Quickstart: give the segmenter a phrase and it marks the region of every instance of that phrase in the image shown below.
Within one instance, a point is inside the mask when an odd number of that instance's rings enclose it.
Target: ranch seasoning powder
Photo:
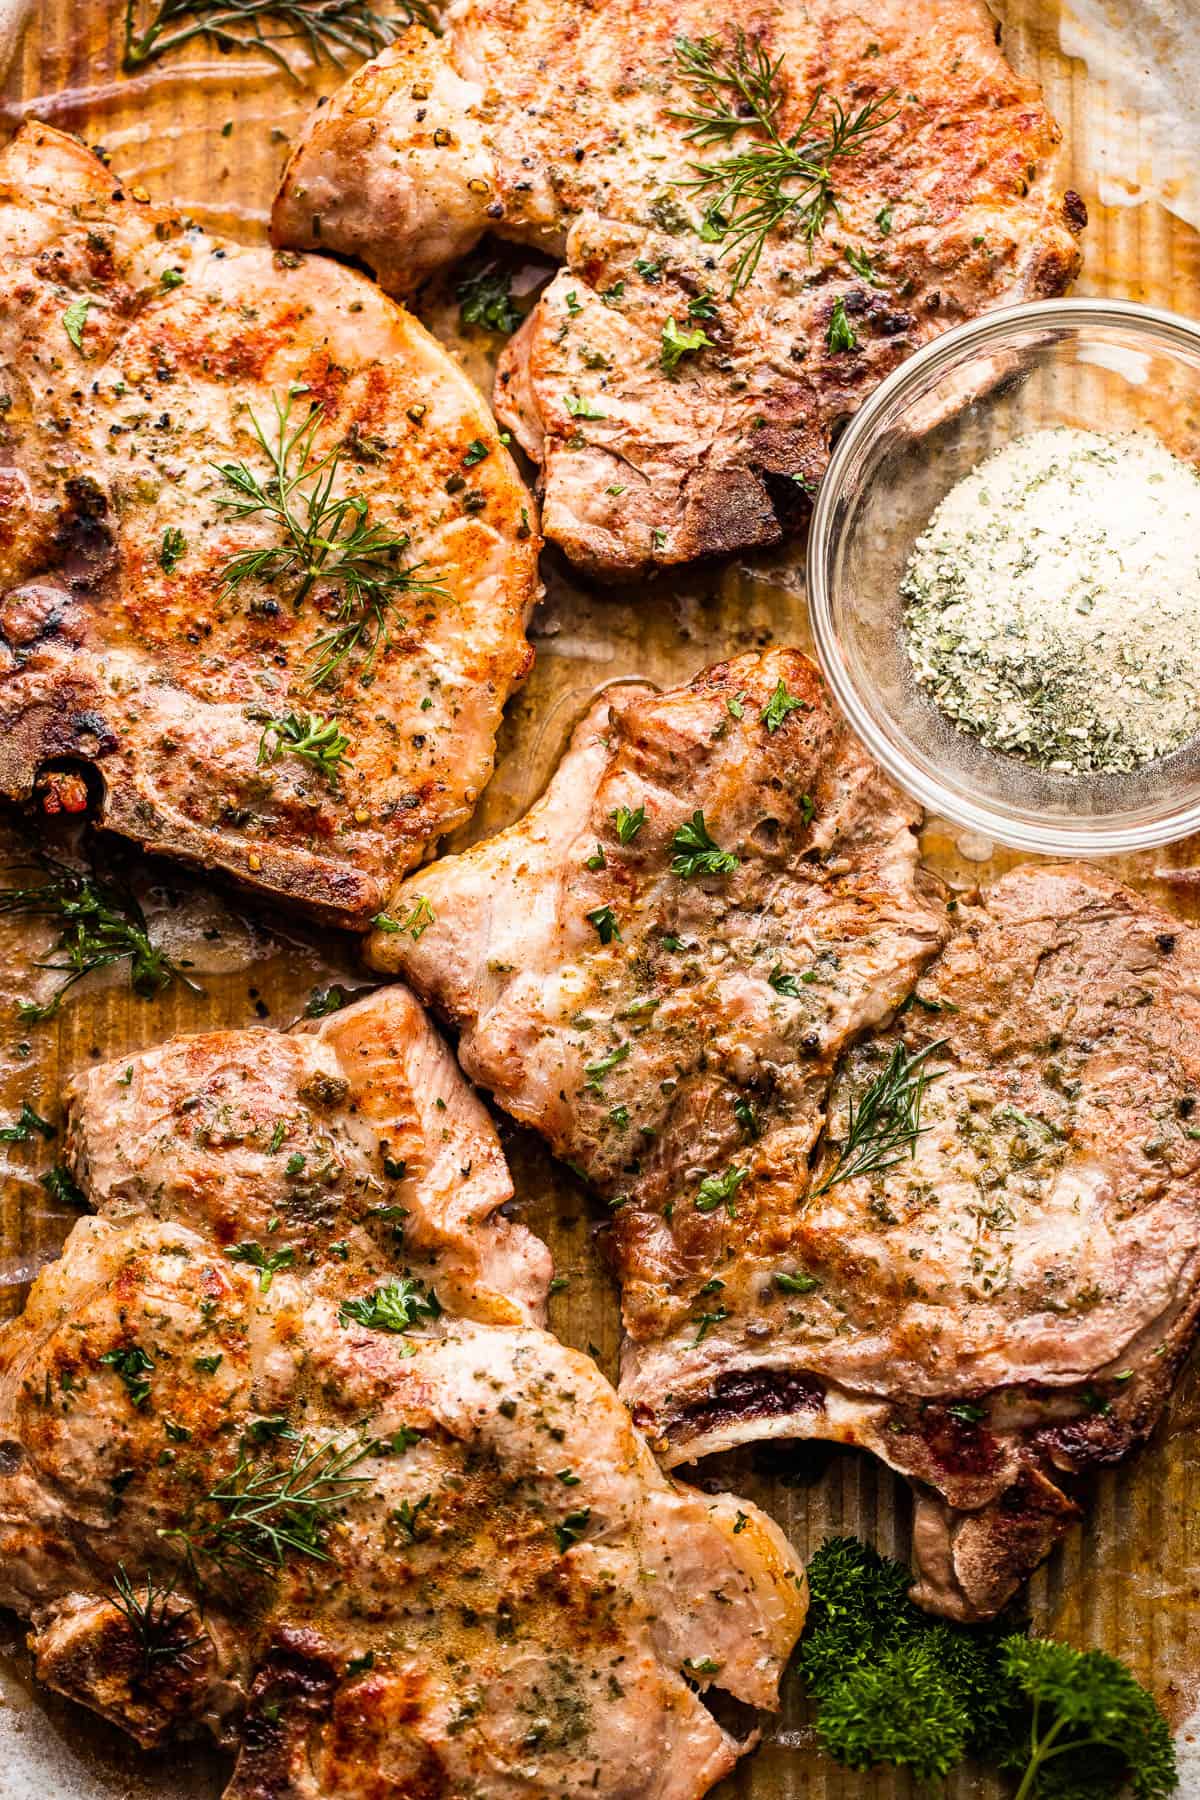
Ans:
[[[1123,772],[1178,748],[1200,728],[1200,475],[1147,433],[1108,435],[1063,427],[1029,432],[986,458],[945,496],[913,550],[901,583],[909,654],[917,679],[958,727],[990,745],[1057,770]]]

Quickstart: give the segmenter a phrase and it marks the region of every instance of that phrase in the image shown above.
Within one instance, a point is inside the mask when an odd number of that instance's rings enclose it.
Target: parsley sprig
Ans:
[[[339,1313],[339,1323],[344,1327],[354,1322],[371,1329],[397,1334],[406,1333],[414,1324],[435,1320],[441,1316],[443,1308],[435,1293],[410,1277],[400,1277],[380,1286],[368,1295],[343,1301]]]
[[[719,875],[731,872],[739,866],[739,857],[734,853],[723,850],[712,837],[707,827],[703,812],[697,809],[689,820],[679,826],[673,835],[672,846],[676,853],[671,865],[672,873],[683,880],[703,875]]]
[[[818,87],[796,129],[785,134],[782,123],[784,97],[779,79],[783,64],[738,29],[731,48],[712,37],[675,41],[676,73],[693,90],[694,104],[671,115],[686,125],[685,139],[703,148],[730,146],[745,132],[757,140],[714,161],[693,163],[691,178],[679,184],[706,198],[701,237],[722,244],[721,256],[735,256],[729,290],[731,298],[753,278],[768,235],[787,222],[812,246],[830,213],[838,212],[833,176],[835,163],[860,152],[868,139],[897,116],[886,109],[892,94],[875,97],[849,112],[836,97],[825,104],[824,90]]]
[[[405,565],[399,560],[411,544],[408,533],[397,534],[370,519],[368,500],[360,494],[335,492],[342,460],[338,447],[316,456],[315,437],[325,413],[319,402],[313,402],[298,423],[292,417],[295,399],[306,390],[293,386],[284,398],[274,395],[275,431],[269,438],[253,411],[248,412],[252,431],[271,468],[265,479],[243,461],[214,465],[229,490],[217,503],[236,520],[262,519],[274,527],[278,541],[234,554],[221,571],[227,592],[250,580],[288,586],[293,606],[298,609],[317,584],[334,597],[326,624],[311,644],[307,683],[312,690],[340,681],[350,656],[357,656],[360,681],[368,676],[381,646],[389,643],[393,626],[406,623],[394,611],[401,595],[444,596],[444,590],[421,575],[424,563]]]
[[[1138,1800],[1161,1800],[1176,1789],[1177,1775],[1170,1731],[1153,1698],[1122,1663],[1103,1653],[1014,1633],[999,1625],[971,1629],[928,1617],[907,1598],[909,1571],[855,1540],[841,1537],[822,1544],[808,1565],[811,1605],[796,1662],[818,1704],[817,1734],[825,1749],[839,1762],[858,1770],[886,1764],[908,1768],[919,1783],[943,1778],[968,1755],[1020,1775],[1014,1800],[1108,1800],[1128,1785]]]

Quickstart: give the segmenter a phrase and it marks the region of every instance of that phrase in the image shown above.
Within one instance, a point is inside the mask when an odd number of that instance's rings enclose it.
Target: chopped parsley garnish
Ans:
[[[38,1113],[27,1100],[23,1100],[16,1120],[11,1124],[0,1128],[0,1142],[20,1143],[27,1142],[35,1133],[48,1141],[56,1136],[56,1127]]]
[[[627,845],[635,838],[645,822],[646,816],[644,806],[638,806],[635,810],[621,804],[611,814],[619,841],[623,845]]]
[[[858,338],[846,314],[844,299],[840,295],[834,302],[826,332],[826,344],[831,353],[848,352],[858,347]]]
[[[659,360],[661,368],[669,375],[675,375],[682,359],[697,354],[705,347],[710,347],[712,342],[700,326],[694,330],[681,332],[672,316],[662,328]]]
[[[862,250],[847,246],[844,251],[847,263],[857,274],[873,286],[880,286],[869,257]]]
[[[686,1659],[681,1666],[687,1674],[694,1676],[707,1676],[716,1674],[723,1665],[709,1656],[700,1660]]]
[[[270,1289],[275,1272],[291,1265],[294,1260],[295,1252],[293,1246],[285,1246],[274,1252],[265,1251],[261,1245],[252,1241],[244,1241],[228,1249],[226,1253],[231,1261],[249,1265],[259,1272],[259,1293],[265,1295]]]
[[[422,1516],[432,1504],[432,1495],[427,1493],[419,1499],[415,1506],[406,1498],[401,1502],[400,1506],[389,1514],[389,1520],[408,1543],[417,1542],[423,1523]]]
[[[595,407],[587,398],[569,394],[564,396],[564,402],[568,413],[571,417],[592,420],[604,419],[607,415]]]
[[[799,998],[800,994],[796,976],[784,970],[781,962],[776,962],[773,967],[768,978],[770,986],[778,993],[787,997]]]
[[[778,682],[766,706],[760,714],[760,721],[772,735],[779,729],[791,712],[801,710],[808,710],[808,702],[795,697],[789,692],[781,678]]]
[[[606,905],[590,910],[586,915],[588,922],[592,924],[598,934],[601,944],[607,946],[615,940],[621,940],[621,934],[618,923],[610,907]]]
[[[733,1111],[736,1119],[741,1127],[752,1138],[757,1138],[761,1133],[761,1127],[752,1105],[744,1096],[738,1096],[733,1103]]]
[[[595,1061],[585,1066],[586,1087],[596,1092],[600,1092],[603,1079],[613,1068],[624,1061],[630,1054],[630,1044],[625,1042]]]
[[[709,833],[702,810],[697,810],[690,820],[677,828],[671,844],[677,853],[671,863],[672,874],[684,879],[705,875],[719,875],[728,873],[740,866],[737,854],[722,850]]]
[[[89,297],[81,296],[71,303],[62,316],[62,323],[69,341],[77,349],[82,349],[82,335],[92,302]]]
[[[489,447],[477,438],[472,440],[462,458],[463,467],[468,468],[476,466],[488,457],[490,453]]]
[[[698,1329],[692,1344],[698,1344],[704,1341],[712,1327],[730,1316],[727,1308],[722,1306],[711,1312],[706,1312],[702,1314],[698,1323]]]
[[[460,323],[464,325],[479,325],[506,336],[515,331],[521,321],[521,314],[511,301],[511,277],[493,262],[463,277],[456,287]]]
[[[424,1321],[432,1321],[441,1316],[443,1308],[435,1293],[409,1277],[399,1277],[379,1287],[368,1295],[343,1302],[339,1312],[339,1323],[345,1327],[353,1322],[375,1330],[399,1334]]]
[[[568,1514],[553,1528],[559,1552],[565,1552],[574,1544],[580,1541],[588,1525],[591,1515],[591,1508],[582,1508]]]
[[[821,1284],[816,1278],[804,1273],[775,1272],[774,1279],[776,1285],[781,1291],[794,1294],[807,1294],[819,1288]]]
[[[99,1358],[100,1364],[112,1367],[123,1383],[134,1407],[141,1407],[150,1395],[151,1385],[147,1377],[156,1366],[152,1358],[140,1346],[132,1345],[108,1351]]]
[[[406,933],[418,942],[426,929],[436,921],[436,915],[430,902],[424,896],[417,896],[411,908],[402,917],[397,918],[385,913],[376,914],[371,921],[373,928],[387,934]]]
[[[184,532],[179,527],[169,527],[164,530],[160,545],[158,559],[161,569],[168,575],[172,575],[187,551],[188,545]]]
[[[731,1218],[735,1216],[735,1196],[747,1174],[747,1170],[731,1164],[720,1176],[709,1175],[702,1180],[694,1200],[695,1209],[702,1213],[712,1213],[722,1205],[726,1207]]]
[[[86,1197],[65,1166],[59,1163],[44,1171],[38,1178],[51,1200],[58,1205],[82,1208],[87,1205]]]

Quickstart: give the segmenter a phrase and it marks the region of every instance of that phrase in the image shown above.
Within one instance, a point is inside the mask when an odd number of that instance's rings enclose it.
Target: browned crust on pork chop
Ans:
[[[532,660],[522,629],[538,588],[535,513],[480,396],[424,329],[363,278],[326,260],[220,242],[136,197],[76,140],[31,124],[0,155],[0,247],[7,278],[0,304],[0,514],[0,793],[24,801],[47,769],[90,764],[100,778],[103,822],[141,844],[232,875],[245,885],[360,929],[378,911],[395,870],[414,866],[443,833],[467,818],[490,773],[502,704]],[[215,465],[243,463],[266,483],[271,469],[252,429],[251,414],[275,443],[275,406],[292,401],[291,427],[321,406],[313,456],[340,455],[334,492],[361,498],[367,523],[409,540],[392,565],[422,569],[378,623],[371,601],[355,606],[345,582],[317,579],[302,600],[296,575],[226,584],[232,558],[286,541],[265,514],[239,519],[219,504],[233,492]],[[334,717],[350,743],[333,776],[265,735],[270,719]],[[314,686],[319,635],[336,628],[346,606],[368,629],[337,675]],[[303,487],[291,506],[303,520]]]
[[[803,1572],[779,1530],[753,1506],[688,1489],[664,1475],[594,1362],[536,1327],[550,1269],[543,1246],[496,1212],[512,1191],[492,1125],[408,992],[395,985],[312,1027],[200,1034],[86,1073],[72,1098],[69,1149],[74,1170],[97,1205],[34,1285],[24,1313],[0,1331],[0,1603],[27,1615],[40,1677],[151,1745],[208,1728],[240,1753],[228,1794],[241,1800],[306,1793],[375,1800],[382,1792],[534,1800],[592,1791],[637,1800],[697,1800],[754,1742],[723,1729],[696,1690],[715,1684],[750,1706],[770,1706],[806,1609]],[[405,1290],[422,1304],[404,1318]]]
[[[313,116],[284,176],[274,214],[275,240],[354,254],[403,295],[490,230],[566,260],[501,359],[494,398],[499,415],[543,468],[545,533],[582,566],[608,579],[776,540],[804,517],[838,425],[904,356],[948,327],[1000,304],[1061,294],[1078,268],[1083,202],[1062,187],[1060,135],[1036,85],[1010,69],[982,0],[875,0],[863,9],[834,0],[742,0],[731,10],[695,0],[667,9],[653,0],[472,0],[453,9],[441,40],[414,27]],[[698,93],[683,76],[675,44],[710,39],[731,53],[738,33],[779,67],[782,135],[794,130],[819,92],[814,134],[828,128],[835,99],[850,114],[875,101],[885,122],[832,166],[835,201],[813,242],[786,224],[770,234],[750,283],[731,294],[734,257],[700,231],[712,192],[689,188],[697,167],[727,152],[688,138]],[[669,323],[708,340],[667,368],[662,354]],[[731,141],[740,152],[763,140],[746,130]]]

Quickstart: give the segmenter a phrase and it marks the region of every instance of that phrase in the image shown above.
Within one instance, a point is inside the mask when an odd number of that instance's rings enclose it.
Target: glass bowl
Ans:
[[[1028,851],[1091,856],[1158,846],[1200,829],[1200,737],[1128,774],[1062,774],[985,746],[953,725],[915,681],[905,646],[899,582],[913,546],[940,500],[981,458],[1023,432],[1058,424],[1101,431],[1150,430],[1177,456],[1200,461],[1200,324],[1131,302],[1076,299],[1025,304],[991,312],[941,335],[893,372],[850,420],[832,456],[812,520],[808,552],[809,600],[818,655],[832,693],[871,755],[927,809],[990,839]]]

